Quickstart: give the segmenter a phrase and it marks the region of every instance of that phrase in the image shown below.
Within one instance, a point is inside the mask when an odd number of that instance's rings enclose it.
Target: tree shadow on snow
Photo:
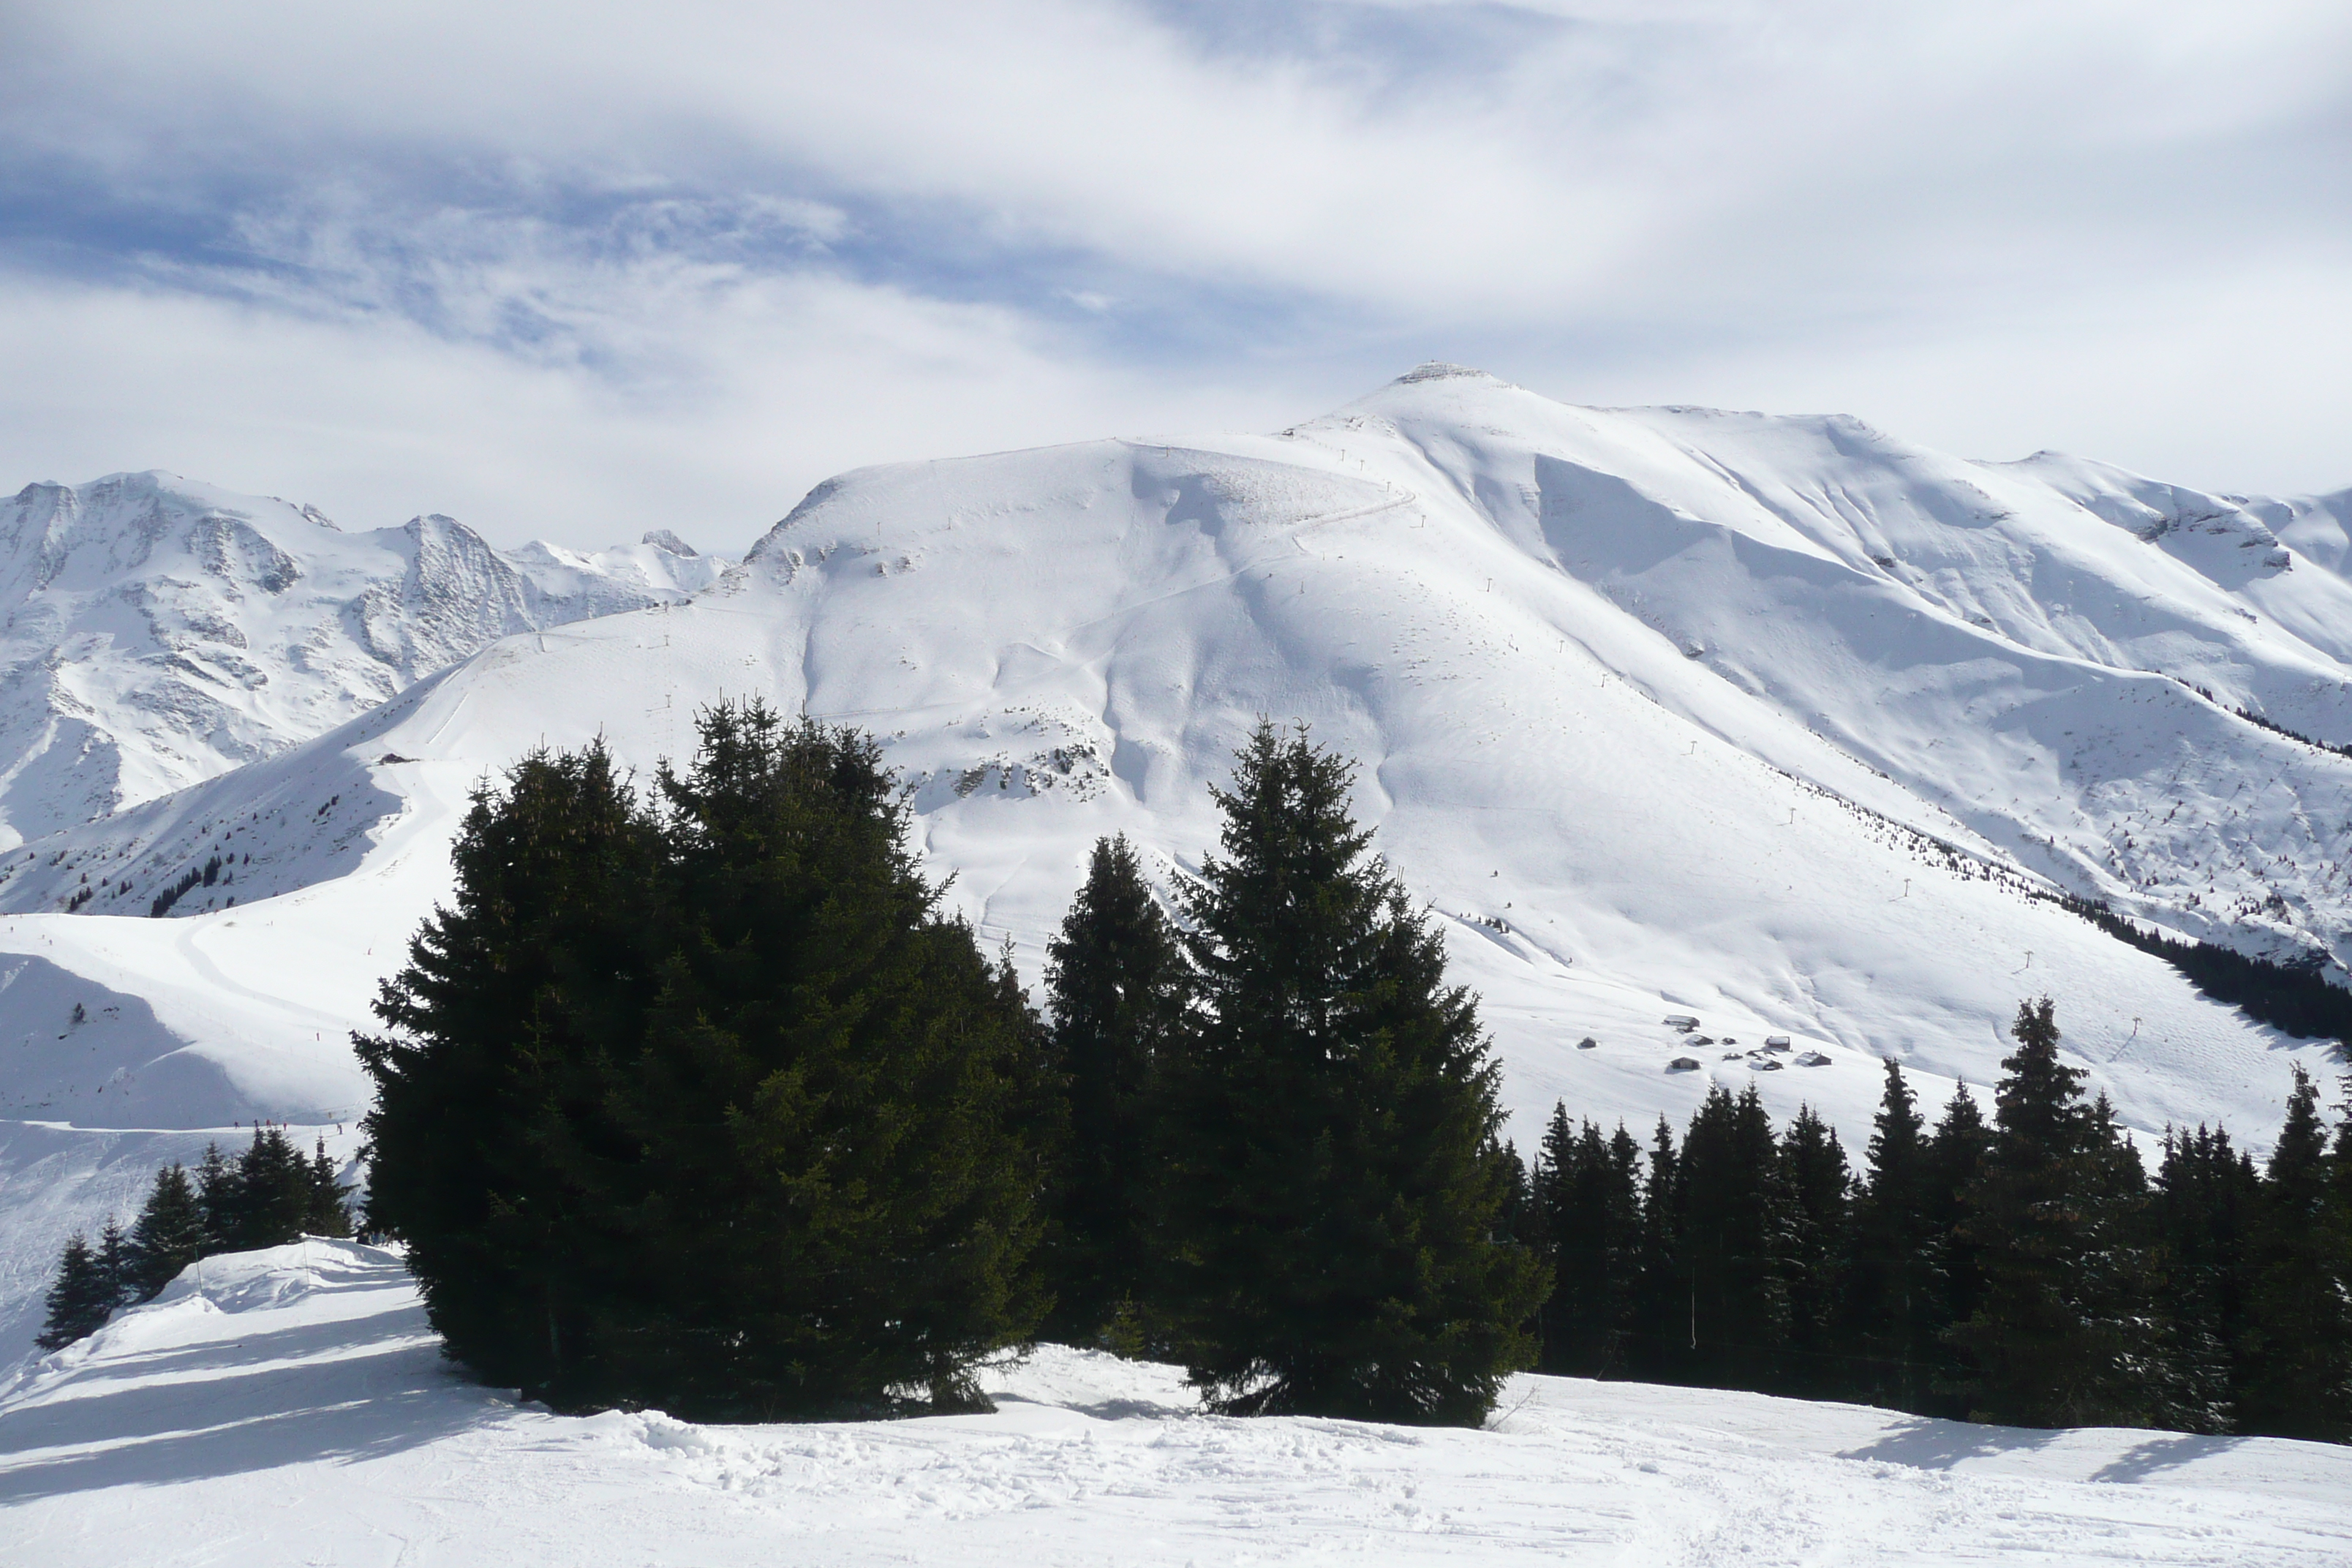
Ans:
[[[2038,1450],[2055,1440],[2062,1434],[2057,1430],[1983,1425],[1919,1416],[1886,1433],[1872,1444],[1841,1452],[1839,1458],[1901,1464],[1925,1469],[1945,1469],[1968,1459]]]
[[[217,1347],[177,1368],[178,1380],[14,1409],[0,1428],[0,1504],[120,1485],[162,1485],[322,1460],[352,1462],[425,1445],[497,1418],[512,1408],[503,1396],[466,1382],[445,1360],[436,1342],[409,1342],[372,1352],[349,1353],[359,1340],[383,1338],[383,1321],[376,1319],[369,1334],[351,1333],[359,1325],[319,1324]],[[289,1365],[288,1357],[337,1352],[336,1359]]]
[[[2154,1435],[2105,1465],[2092,1476],[2093,1481],[2127,1484],[2146,1479],[2149,1476],[2231,1450],[2251,1439],[2236,1436],[2182,1434]]]

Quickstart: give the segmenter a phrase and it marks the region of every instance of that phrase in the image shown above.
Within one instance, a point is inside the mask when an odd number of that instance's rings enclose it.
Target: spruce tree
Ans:
[[[626,1201],[614,1194],[585,1194],[562,1173],[563,1157],[581,1147],[628,1159],[633,1147],[604,1109],[624,1080],[659,983],[657,965],[673,929],[659,877],[659,827],[600,742],[575,752],[534,752],[476,791],[453,850],[454,900],[425,921],[410,946],[408,964],[384,985],[374,1006],[386,1033],[354,1042],[377,1089],[377,1104],[362,1124],[371,1145],[369,1227],[409,1242],[407,1264],[421,1284],[432,1322],[457,1355],[486,1380],[562,1400],[559,1388],[589,1388],[594,1367],[578,1364],[593,1299],[610,1287],[596,1272],[589,1211]]]
[[[1505,1375],[1533,1359],[1526,1325],[1545,1292],[1538,1259],[1496,1233],[1510,1182],[1497,1138],[1496,1074],[1468,991],[1445,984],[1444,941],[1411,903],[1347,811],[1353,768],[1306,739],[1261,724],[1240,755],[1234,788],[1214,793],[1225,817],[1220,847],[1183,901],[1202,1013],[1171,1068],[1169,1300],[1191,1377],[1217,1408],[1238,1413],[1304,1413],[1423,1424],[1475,1424],[1486,1417]]]
[[[91,1248],[83,1237],[77,1233],[68,1240],[61,1253],[58,1272],[45,1298],[47,1311],[43,1330],[35,1341],[38,1348],[54,1351],[68,1345],[102,1327],[120,1300],[120,1278],[108,1268],[100,1252]]]
[[[194,1173],[194,1184],[203,1232],[203,1248],[206,1253],[228,1250],[243,1226],[236,1168],[215,1142],[209,1144]]]
[[[1680,1154],[1677,1199],[1685,1322],[1695,1348],[1685,1351],[1675,1379],[1703,1386],[1762,1390],[1777,1387],[1784,1373],[1790,1332],[1795,1216],[1770,1122],[1752,1083],[1735,1097],[1719,1084],[1712,1086],[1690,1124]]]
[[[1924,1205],[1927,1225],[1921,1243],[1942,1279],[1942,1296],[1922,1325],[1934,1347],[1923,1356],[1928,1396],[1905,1407],[1922,1412],[1964,1418],[1975,1370],[1974,1359],[1950,1331],[1974,1317],[1984,1290],[1981,1248],[1964,1227],[1968,1194],[1975,1190],[1993,1157],[1994,1137],[1965,1080],[1959,1081],[1928,1143]]]
[[[1780,1141],[1780,1177],[1790,1204],[1788,1369],[1782,1386],[1790,1393],[1811,1397],[1841,1397],[1855,1391],[1841,1321],[1852,1252],[1853,1175],[1837,1134],[1808,1106],[1801,1106]]]
[[[1695,1312],[1687,1311],[1690,1296],[1682,1280],[1682,1236],[1676,1197],[1680,1185],[1680,1161],[1670,1125],[1662,1113],[1654,1128],[1643,1182],[1642,1225],[1634,1329],[1629,1336],[1629,1359],[1633,1374],[1654,1382],[1669,1380],[1696,1349]]]
[[[1043,1036],[1008,965],[990,963],[963,921],[943,915],[908,845],[908,809],[870,737],[807,721],[790,725],[757,703],[706,710],[690,768],[660,771],[658,813],[635,801],[599,751],[530,760],[503,793],[485,792],[460,840],[458,902],[429,923],[378,1009],[397,1034],[362,1047],[378,1085],[370,1217],[405,1237],[434,1321],[455,1352],[490,1380],[520,1382],[568,1408],[647,1402],[707,1419],[976,1408],[975,1363],[1031,1331],[1040,1305],[1028,1268],[1042,1160],[1024,1131],[1046,1107]]]
[[[2024,1426],[2136,1424],[2145,1414],[2149,1390],[2136,1383],[2127,1328],[2116,1312],[2112,1288],[2127,1271],[2123,1242],[2109,1230],[2108,1190],[2116,1176],[2080,1086],[2086,1074],[2060,1061],[2053,1003],[2046,997],[2022,1004],[2011,1031],[2020,1047],[2002,1062],[2006,1074],[1997,1091],[1996,1142],[1988,1166],[1964,1195],[1963,1236],[1978,1247],[1983,1290],[1974,1315],[1949,1331],[1978,1363],[1969,1393],[1972,1418]]]
[[[1571,1130],[1563,1105],[1557,1107],[1546,1135],[1537,1187],[1553,1271],[1552,1292],[1541,1313],[1544,1370],[1591,1378],[1622,1375],[1626,1369],[1641,1260],[1640,1152],[1622,1125],[1607,1141],[1591,1121]]]
[[[1855,1205],[1844,1320],[1856,1349],[1850,1373],[1856,1396],[1897,1409],[1924,1410],[1941,1356],[1938,1337],[1950,1320],[1932,1194],[1935,1174],[1923,1121],[1898,1063],[1885,1061],[1885,1084],[1866,1152],[1867,1173]]]
[[[2150,1212],[2159,1274],[2156,1310],[2163,1325],[2167,1355],[2182,1384],[2177,1404],[2194,1430],[2233,1430],[2232,1406],[2242,1388],[2249,1328],[2247,1298],[2248,1245],[2261,1197],[2261,1184],[2249,1158],[2232,1147],[2227,1131],[2200,1126],[2194,1131],[2167,1129]]]
[[[306,1205],[301,1228],[306,1235],[343,1238],[352,1236],[352,1225],[337,1166],[325,1149],[322,1135],[317,1140],[306,1173]]]
[[[236,1160],[234,1178],[236,1194],[235,1228],[225,1243],[227,1250],[251,1250],[285,1245],[301,1237],[313,1210],[311,1167],[280,1129],[269,1127],[257,1130],[252,1143]]]
[[[2343,1441],[2352,1437],[2352,1243],[2318,1112],[2316,1087],[2298,1064],[2283,1129],[2261,1183],[2251,1247],[2245,1343],[2246,1371],[2239,1410],[2241,1430],[2274,1436]]]
[[[1047,952],[1046,990],[1055,1069],[1062,1075],[1067,1111],[1066,1137],[1055,1165],[1050,1211],[1056,1228],[1045,1256],[1047,1282],[1056,1298],[1047,1329],[1077,1343],[1093,1343],[1122,1312],[1131,1317],[1147,1293],[1152,1253],[1150,1217],[1156,1184],[1158,1068],[1184,1025],[1190,974],[1173,930],[1152,894],[1132,847],[1121,837],[1097,841],[1084,883]]]
[[[204,1215],[194,1186],[184,1166],[176,1163],[159,1170],[130,1236],[128,1276],[134,1300],[145,1301],[158,1295],[184,1268],[205,1254]]]

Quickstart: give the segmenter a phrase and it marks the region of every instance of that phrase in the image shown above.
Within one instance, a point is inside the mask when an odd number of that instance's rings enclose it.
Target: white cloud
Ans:
[[[347,528],[385,526],[424,510],[447,510],[509,543],[535,535],[591,548],[667,526],[707,548],[741,549],[821,477],[856,465],[1083,437],[1155,423],[1249,411],[1255,425],[1285,417],[1297,397],[1208,386],[1187,397],[1065,353],[1014,315],[991,307],[954,306],[817,275],[776,279],[648,277],[626,271],[612,278],[539,279],[585,350],[533,360],[483,342],[458,341],[388,312],[304,313],[202,294],[0,276],[0,361],[14,372],[0,387],[0,473],[74,483],[113,469],[152,467],[320,505]],[[643,357],[625,378],[588,373],[577,363],[613,350]]]
[[[1281,424],[1426,354],[1475,358],[1561,395],[1849,407],[1923,440],[1995,452],[2064,443],[2232,489],[2342,484],[2352,386],[2319,347],[2352,307],[2344,164],[2352,149],[2352,10],[2294,0],[2000,0],[1931,8],[1836,0],[1581,0],[1183,5],[1093,0],[870,0],[864,5],[419,0],[357,10],[283,0],[87,0],[21,8],[0,76],[1,167],[81,182],[114,210],[235,222],[236,254],[147,237],[172,223],[97,219],[58,243],[111,255],[113,283],[12,282],[0,300],[12,342],[65,343],[26,315],[68,292],[92,332],[75,432],[35,409],[0,439],[21,472],[33,427],[92,451],[177,443],[202,473],[206,422],[271,423],[269,386],[306,381],[361,450],[415,447],[413,475],[490,499],[535,493],[520,466],[569,451],[560,430],[597,430],[572,465],[612,495],[659,489],[626,476],[710,465],[714,495],[872,458],[1175,423]],[[176,411],[130,367],[174,355],[129,325],[166,317],[170,342],[212,345],[215,408]],[[789,462],[706,435],[773,415],[793,424]],[[299,359],[336,344],[383,373],[362,395]],[[869,389],[800,402],[782,385]]]

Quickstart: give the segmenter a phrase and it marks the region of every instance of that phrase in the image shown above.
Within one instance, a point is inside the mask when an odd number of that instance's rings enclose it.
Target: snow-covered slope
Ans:
[[[0,846],[51,833],[272,754],[335,725],[503,635],[682,597],[711,581],[719,568],[662,531],[640,544],[584,557],[541,542],[504,553],[446,516],[417,517],[404,527],[347,535],[314,510],[151,473],[117,474],[80,487],[33,484],[0,505]]]
[[[2258,1149],[2274,1129],[2294,1060],[2332,1076],[2332,1048],[2287,1039],[2200,996],[2170,969],[2031,894],[2066,888],[2247,948],[2342,955],[2352,937],[2346,879],[2352,761],[2238,718],[2240,706],[2322,740],[2345,742],[2347,580],[2294,542],[2326,508],[2194,499],[2082,463],[1964,463],[1832,418],[1570,408],[1484,376],[1435,367],[1278,437],[1114,442],[860,471],[821,486],[719,583],[687,602],[509,637],[333,731],[261,763],[0,856],[0,984],[25,985],[21,1015],[0,994],[0,1114],[102,1128],[194,1128],[263,1116],[332,1125],[365,1094],[342,1038],[447,880],[446,847],[471,785],[533,744],[576,745],[599,733],[637,767],[691,751],[696,705],[738,695],[873,729],[913,784],[924,854],[990,942],[1008,937],[1033,978],[1096,835],[1125,830],[1173,878],[1214,841],[1209,784],[1258,716],[1300,721],[1363,763],[1358,806],[1408,882],[1444,920],[1462,977],[1483,994],[1523,1147],[1557,1097],[1595,1117],[1683,1120],[1711,1081],[1759,1085],[1776,1117],[1811,1101],[1860,1145],[1887,1056],[1904,1061],[1933,1109],[1958,1079],[1991,1081],[2020,997],[2050,991],[2074,1057],[2136,1129],[2219,1119]],[[162,921],[143,911],[218,859]],[[1661,1023],[1690,1013],[1706,1043]]]
[[[352,1243],[316,1242],[209,1260],[152,1303],[32,1368],[0,1395],[0,1559],[56,1568],[173,1563],[361,1565],[737,1563],[1168,1564],[1253,1562],[1838,1564],[1951,1563],[2321,1565],[2352,1557],[2352,1450],[2322,1445],[2104,1429],[2055,1432],[1963,1426],[1863,1408],[1706,1391],[1538,1377],[1515,1378],[1486,1431],[1420,1431],[1329,1420],[1202,1416],[1172,1369],[1052,1348],[989,1378],[996,1415],[849,1426],[701,1426],[652,1412],[566,1418],[460,1381],[442,1359],[397,1258]]]

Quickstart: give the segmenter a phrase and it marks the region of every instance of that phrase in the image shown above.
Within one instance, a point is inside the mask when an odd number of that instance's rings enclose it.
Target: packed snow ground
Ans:
[[[1482,994],[1523,1150],[1557,1099],[1605,1122],[1684,1121],[1711,1083],[1757,1085],[1778,1120],[1811,1102],[1860,1151],[1887,1057],[1903,1061],[1933,1113],[1958,1079],[1990,1084],[2020,997],[2052,993],[2072,1057],[2138,1132],[2218,1119],[2259,1152],[2275,1129],[2294,1061],[2332,1079],[2336,1057],[2203,999],[2170,968],[2025,893],[2059,887],[2100,895],[2179,931],[2317,957],[2352,944],[2352,760],[2245,722],[2241,706],[2330,742],[2352,742],[2352,607],[2340,499],[2289,503],[2203,496],[2067,458],[1979,465],[1908,446],[1847,419],[1570,408],[1475,374],[1434,366],[1291,432],[1187,443],[1120,441],[860,471],[819,487],[742,563],[687,603],[509,637],[315,741],[1,856],[0,930],[0,1364],[28,1335],[29,1290],[69,1230],[121,1210],[137,1148],[198,1148],[258,1117],[346,1128],[368,1092],[345,1041],[420,918],[448,889],[447,848],[473,785],[536,743],[572,747],[599,734],[637,769],[691,752],[696,707],[726,695],[869,727],[912,784],[921,852],[990,944],[1007,939],[1033,982],[1097,835],[1126,831],[1171,885],[1214,843],[1213,783],[1256,718],[1299,719],[1363,765],[1357,811],[1448,933],[1459,977]],[[93,912],[130,908],[218,855],[225,869],[158,920]],[[81,887],[123,889],[72,916],[50,913]]]
[[[1202,1564],[1302,1562],[1672,1564],[2326,1564],[2352,1559],[2352,1450],[2330,1446],[2106,1429],[2045,1432],[1966,1425],[1744,1394],[1530,1376],[1515,1379],[1486,1431],[1430,1431],[1312,1419],[1238,1420],[1202,1415],[1175,1370],[1050,1346],[991,1377],[996,1415],[880,1424],[703,1426],[649,1413],[562,1417],[463,1381],[444,1359],[396,1256],[349,1243],[316,1242],[209,1260],[166,1292],[0,1389],[0,1560],[52,1568],[234,1563],[239,1568],[697,1563]]]

